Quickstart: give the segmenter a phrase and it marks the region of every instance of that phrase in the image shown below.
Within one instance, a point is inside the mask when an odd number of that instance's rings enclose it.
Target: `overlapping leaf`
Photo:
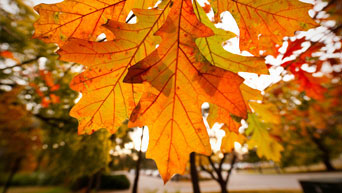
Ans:
[[[243,56],[231,53],[226,51],[223,47],[223,43],[229,39],[233,38],[236,35],[231,32],[225,31],[216,27],[208,18],[203,10],[203,8],[199,6],[196,0],[194,4],[194,9],[199,21],[207,26],[212,29],[215,35],[208,37],[204,37],[196,39],[196,43],[202,53],[210,63],[221,68],[234,72],[248,72],[260,74],[268,74],[267,68],[265,64],[264,58],[260,57],[251,57]]]
[[[33,37],[41,39],[49,43],[56,43],[61,46],[70,38],[77,38],[87,40],[95,40],[100,33],[105,33],[108,39],[113,39],[113,34],[106,29],[102,27],[109,19],[117,21],[124,22],[129,12],[133,8],[137,8],[146,9],[154,6],[157,0],[109,0],[105,1],[97,0],[85,0],[81,1],[73,0],[65,0],[63,2],[51,5],[47,4],[41,4],[35,7],[35,10],[39,13],[41,17],[35,24],[35,33]]]
[[[276,45],[281,45],[284,36],[293,36],[295,31],[304,30],[317,26],[314,20],[308,15],[308,11],[314,7],[310,4],[304,3],[297,0],[279,0],[275,1],[271,0],[260,0],[256,1],[244,0],[210,0],[213,9],[215,14],[216,22],[220,22],[220,14],[226,11],[230,12],[238,24],[240,31],[240,49],[248,51],[254,55],[259,55],[259,50],[266,50],[266,53],[273,55],[277,53]]]
[[[162,37],[162,41],[157,50],[140,62],[130,68],[125,80],[126,82],[137,83],[145,81],[151,85],[150,91],[144,93],[138,106],[132,114],[132,125],[139,126],[147,124],[149,126],[150,136],[149,148],[147,152],[147,157],[152,158],[156,161],[159,171],[165,182],[175,173],[183,173],[190,153],[193,151],[208,155],[210,152],[209,138],[202,120],[201,111],[201,106],[203,102],[208,101],[215,104],[220,108],[226,109],[230,113],[240,117],[246,118],[246,107],[239,88],[243,80],[237,75],[231,72],[212,66],[200,53],[194,41],[195,38],[209,36],[213,35],[212,30],[198,21],[195,14],[190,0],[184,0],[175,2],[165,23],[156,34]],[[230,87],[226,87],[229,83]]]
[[[35,25],[36,31],[34,36],[48,42],[55,42],[61,47],[59,59],[80,63],[86,66],[85,71],[73,79],[70,87],[82,93],[82,98],[72,110],[70,114],[79,120],[79,133],[91,133],[100,128],[106,128],[114,133],[124,120],[130,117],[130,126],[141,126],[148,125],[150,142],[147,157],[154,159],[165,182],[175,173],[183,173],[190,153],[194,151],[207,155],[211,152],[208,135],[202,119],[201,106],[203,102],[209,102],[211,106],[211,113],[208,118],[209,123],[220,122],[225,124],[226,135],[222,149],[227,152],[231,151],[235,141],[244,139],[236,134],[240,126],[240,119],[246,119],[249,107],[245,104],[252,100],[260,100],[260,92],[242,84],[243,80],[236,72],[250,72],[261,74],[268,74],[263,58],[242,56],[230,53],[223,49],[224,42],[235,35],[217,28],[208,19],[201,7],[196,3],[192,4],[191,0],[164,0],[158,5],[158,9],[146,9],[154,7],[156,0],[86,0],[82,1],[66,0],[64,2],[52,5],[40,5],[35,8],[42,15]],[[258,56],[260,50],[266,50],[267,55],[278,52],[274,48],[282,43],[283,36],[291,35],[297,30],[304,30],[316,25],[306,12],[313,6],[294,0],[281,0],[277,1],[265,0],[258,1],[212,0],[212,5],[218,22],[218,16],[224,11],[230,11],[240,27],[240,48]],[[278,161],[281,148],[269,134],[263,122],[258,123],[252,114],[249,119],[250,127],[247,132],[251,137],[250,147],[257,146],[259,154]],[[124,23],[129,13],[132,9],[138,20],[138,24],[128,24]],[[105,33],[108,41],[104,42],[94,42],[100,33]],[[147,85],[143,93],[144,86],[139,82]]]
[[[280,117],[278,113],[279,112],[277,108],[274,104],[270,103],[265,104],[253,102],[249,102],[249,104],[252,108],[264,122],[276,124],[279,124],[280,122]]]
[[[163,10],[141,10],[135,9],[134,12],[137,16],[139,20],[137,24],[127,24],[110,20],[105,26],[114,33],[116,37],[114,41],[100,42],[92,42],[76,39],[71,40],[58,51],[61,60],[77,62],[88,66],[87,70],[74,78],[71,84],[72,89],[83,93],[82,98],[73,108],[70,114],[79,120],[79,133],[91,133],[96,130],[101,128],[105,128],[114,133],[124,120],[128,118],[140,97],[142,90],[142,85],[137,85],[127,84],[122,82],[129,66],[134,64],[145,57],[154,50],[160,38],[153,35],[164,21],[166,17],[165,15],[168,11],[168,3],[166,3]]]
[[[224,125],[221,129],[225,131],[225,135],[222,139],[221,148],[221,152],[224,153],[229,153],[233,151],[234,150],[235,142],[237,142],[241,144],[243,144],[247,139],[244,135],[239,133],[230,131],[230,128],[229,128]]]
[[[277,162],[280,161],[281,155],[281,151],[283,151],[283,147],[276,141],[276,139],[271,136],[267,130],[268,126],[266,123],[260,121],[260,118],[254,114],[250,113],[248,115],[247,124],[248,122],[248,127],[246,131],[246,135],[251,136],[247,143],[249,148],[252,149],[256,147],[257,147],[257,155],[260,157],[266,157],[266,159],[269,159]]]

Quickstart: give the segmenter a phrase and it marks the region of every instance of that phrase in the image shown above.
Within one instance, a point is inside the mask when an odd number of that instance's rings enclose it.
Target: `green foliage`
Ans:
[[[103,175],[102,174],[101,179],[100,189],[107,190],[114,189],[121,190],[128,189],[130,185],[130,181],[128,179],[125,175]]]
[[[43,173],[18,173],[14,175],[14,176],[11,183],[12,186],[39,186],[49,186],[61,184],[63,180],[62,178],[57,178],[47,175]],[[7,175],[2,175],[0,178],[0,185],[4,185],[7,179]]]
[[[101,175],[100,180],[99,189],[104,190],[124,190],[129,188],[130,186],[130,182],[126,176],[124,175]],[[86,176],[82,176],[84,177],[81,177],[74,182],[71,187],[72,190],[79,190],[85,187],[88,187],[90,182],[92,181],[91,177]],[[92,187],[90,188],[96,188],[96,184],[94,183],[91,184]]]

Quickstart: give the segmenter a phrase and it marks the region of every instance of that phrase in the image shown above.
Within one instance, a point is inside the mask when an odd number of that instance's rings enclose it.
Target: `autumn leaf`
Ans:
[[[302,49],[302,43],[306,41],[305,38],[306,37],[301,37],[303,38],[297,39],[288,43],[288,46],[286,51],[283,55],[282,59],[283,59],[292,55],[294,52],[299,50]]]
[[[148,125],[150,142],[146,156],[155,160],[164,182],[168,181],[174,173],[183,173],[191,151],[209,155],[211,151],[208,134],[204,125],[201,110],[202,103],[207,102],[211,105],[208,123],[223,122],[226,135],[224,140],[223,150],[229,152],[235,142],[243,139],[238,133],[241,119],[247,119],[247,112],[253,112],[247,104],[263,98],[259,91],[242,84],[243,78],[237,75],[238,72],[249,72],[266,75],[268,71],[262,57],[247,57],[227,52],[222,45],[235,34],[217,28],[207,17],[203,8],[189,0],[170,1],[166,0],[161,2],[155,8],[157,0],[86,0],[81,2],[73,0],[65,0],[64,2],[52,5],[41,4],[35,8],[41,16],[35,24],[36,31],[34,37],[49,42],[57,43],[60,48],[58,52],[61,60],[79,63],[85,66],[84,71],[73,79],[70,85],[72,89],[82,93],[82,97],[69,114],[79,120],[79,134],[90,134],[101,128],[106,128],[113,133],[129,118],[129,127]],[[211,4],[218,22],[220,13],[230,11],[240,27],[240,48],[258,56],[260,50],[266,50],[265,54],[276,54],[284,36],[292,35],[295,31],[308,29],[317,25],[307,14],[312,5],[293,0],[274,1],[266,0],[257,1],[213,0]],[[277,120],[270,120],[268,106],[261,108],[251,106],[258,114],[249,116],[250,127],[247,132],[251,139],[249,143],[250,147],[258,146],[258,155],[278,161],[282,148],[268,132],[265,120],[274,124]],[[45,104],[59,102],[58,95],[52,94],[43,98]],[[137,18],[137,24],[127,24],[126,19],[131,10]],[[100,42],[95,41],[102,32],[106,35],[106,41]],[[53,80],[45,77],[45,81],[52,91]],[[211,10],[210,5],[205,6],[206,11]]]
[[[260,0],[256,1],[244,0],[210,0],[210,2],[215,14],[216,23],[220,21],[220,14],[226,11],[230,12],[238,24],[240,31],[240,49],[248,51],[254,55],[260,55],[259,51],[263,50],[267,51],[263,54],[269,54],[273,55],[277,54],[277,48],[282,44],[283,36],[293,36],[295,31],[307,30],[317,25],[313,19],[308,15],[308,11],[314,7],[310,4],[304,3],[297,0],[281,0],[277,1],[269,0]]]
[[[215,27],[215,25],[209,20],[204,11],[202,7],[201,8],[195,0],[194,9],[199,21],[201,22],[211,29],[212,29],[215,35],[208,37],[202,37],[197,39],[196,43],[199,48],[201,52],[206,58],[212,64],[216,66],[233,72],[248,72],[260,74],[268,74],[268,70],[263,57],[253,57],[243,56],[231,53],[227,51],[223,48],[223,43],[231,38],[235,37],[235,34]]]
[[[240,87],[242,94],[246,104],[247,104],[251,101],[259,101],[263,100],[263,96],[259,90],[255,89],[254,89],[250,87],[245,84],[242,84]],[[248,111],[248,112],[252,112],[248,105],[247,107]]]
[[[222,108],[220,108],[216,105],[214,104],[210,104],[209,111],[207,119],[207,121],[210,127],[211,127],[216,123],[224,123],[224,127],[228,128],[229,130],[237,133],[241,125],[241,117],[239,117],[229,113],[228,111]],[[246,105],[247,104],[251,101],[253,101],[262,100],[263,98],[260,91],[256,89],[253,89],[249,87],[245,84],[241,84],[240,86],[240,90]],[[252,112],[253,111],[249,108],[249,104],[247,107],[248,112]]]
[[[158,48],[148,56],[129,69],[128,73],[124,80],[125,82],[136,83],[145,82],[151,86],[149,90],[143,94],[137,107],[133,112],[131,118],[131,126],[137,126],[148,125],[150,136],[149,148],[146,156],[155,160],[160,173],[165,183],[174,173],[183,173],[191,151],[209,155],[211,151],[207,132],[202,120],[201,109],[202,103],[206,101],[213,103],[222,108],[235,115],[244,118],[246,117],[246,107],[239,88],[243,80],[237,75],[231,72],[212,66],[201,54],[194,41],[195,38],[213,36],[213,31],[198,21],[194,12],[192,4],[190,0],[182,0],[174,3],[165,23],[155,34],[161,36],[162,40]]]
[[[301,91],[305,91],[306,95],[313,98],[317,100],[323,100],[324,98],[324,94],[327,90],[326,88],[322,86],[322,83],[327,82],[328,78],[323,76],[324,77],[314,77],[312,74],[300,69],[297,70],[299,71],[294,70],[290,71],[294,74],[299,85],[298,90]]]
[[[148,10],[134,9],[134,13],[138,19],[138,24],[128,24],[110,20],[105,26],[114,33],[116,38],[112,41],[102,42],[93,42],[76,39],[71,40],[58,51],[61,60],[76,62],[87,66],[87,70],[74,78],[71,83],[71,88],[82,93],[83,95],[80,101],[71,110],[70,115],[79,119],[79,133],[91,133],[101,128],[107,128],[110,132],[114,133],[124,120],[129,118],[130,114],[140,97],[143,88],[142,85],[135,85],[124,83],[122,81],[127,72],[128,67],[134,64],[145,57],[154,50],[160,38],[153,35],[155,32],[165,20],[165,15],[168,11],[169,3],[166,3],[163,10],[152,9]]]
[[[210,4],[208,4],[205,2],[203,7],[202,7],[205,13],[209,13],[211,11],[211,7]],[[196,3],[197,3],[197,2],[196,1]]]
[[[20,60],[14,56],[12,52],[7,50],[3,51],[0,51],[0,56],[4,58],[8,58],[13,60],[18,63],[20,63]]]
[[[56,43],[61,47],[69,38],[75,38],[87,40],[95,40],[101,33],[105,33],[108,40],[112,40],[114,38],[113,34],[101,25],[106,23],[109,19],[117,21],[124,22],[129,12],[133,8],[137,8],[146,9],[150,7],[153,7],[157,0],[109,0],[105,1],[95,0],[85,0],[81,1],[71,0],[67,0],[56,4],[40,4],[34,8],[40,15],[40,19],[34,24],[36,30],[33,37],[41,39],[48,43]]]
[[[241,118],[238,117],[231,114],[225,110],[214,104],[210,104],[208,118],[207,116],[207,121],[210,127],[211,127],[216,123],[224,123],[224,127],[228,128],[229,131],[237,132],[241,125],[240,120],[241,122]]]
[[[279,124],[280,122],[280,117],[278,112],[279,112],[277,108],[274,104],[270,103],[265,103],[267,104],[254,102],[249,102],[249,104],[255,112],[260,118],[262,120],[267,123]]]
[[[305,71],[301,68],[302,66],[305,62],[305,60],[301,59],[294,61],[289,61],[282,64],[282,66],[283,66],[289,70],[295,77],[296,82],[298,83],[297,87],[299,91],[305,91],[306,95],[313,98],[317,100],[321,100],[324,98],[324,94],[327,90],[326,88],[322,86],[322,83],[328,82],[328,78],[324,76],[320,77],[315,77],[310,73]]]
[[[76,38],[88,40],[95,40],[100,33],[105,33],[108,39],[112,39],[113,35],[106,29],[101,26],[106,23],[108,19],[118,20],[120,16],[120,13],[125,4],[126,0],[109,0],[105,2],[97,0],[85,0],[81,2],[74,0],[67,0],[60,3],[54,4],[39,4],[34,8],[40,15],[39,20],[34,25],[36,30],[33,37],[41,39],[48,43],[56,43],[61,46],[70,38]]]
[[[220,128],[225,131],[225,135],[222,139],[221,148],[221,152],[224,153],[231,153],[234,149],[235,142],[237,142],[241,144],[243,144],[247,139],[244,135],[237,132],[232,132],[225,124],[224,126]]]
[[[281,157],[281,151],[283,151],[283,146],[278,143],[276,139],[271,136],[267,130],[268,126],[266,123],[261,122],[259,118],[255,114],[249,113],[248,115],[247,124],[248,122],[248,127],[246,131],[245,132],[247,136],[251,136],[247,143],[249,149],[257,148],[257,155],[260,157],[266,157],[266,159],[272,160],[276,162],[279,162]]]
[[[325,76],[320,77],[316,77],[312,74],[302,69],[303,64],[314,65],[316,66],[316,73],[320,69],[323,62],[316,57],[312,57],[313,53],[319,52],[324,46],[324,44],[320,42],[313,42],[307,49],[301,53],[293,60],[288,61],[281,64],[281,65],[295,76],[295,79],[298,84],[298,91],[305,91],[307,96],[311,97],[317,100],[322,100],[324,97],[324,93],[328,90],[321,84],[328,82],[329,78]],[[294,52],[302,49],[301,44],[305,39],[303,38],[290,43],[283,57],[292,55]]]

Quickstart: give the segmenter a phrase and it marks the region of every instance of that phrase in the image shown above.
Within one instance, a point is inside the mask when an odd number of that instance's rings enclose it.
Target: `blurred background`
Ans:
[[[322,26],[307,32],[300,32],[294,37],[285,38],[284,46],[280,48],[278,57],[267,56],[265,61],[269,64],[270,75],[259,76],[246,73],[240,73],[250,86],[263,91],[264,99],[253,107],[256,111],[260,102],[270,105],[268,109],[263,109],[249,122],[242,121],[243,127],[239,130],[242,135],[231,133],[220,124],[210,124],[211,120],[207,118],[211,110],[208,103],[203,105],[203,115],[211,140],[213,155],[207,156],[191,154],[188,169],[185,175],[176,175],[164,186],[154,162],[144,157],[148,142],[148,128],[128,128],[125,121],[116,134],[111,134],[104,129],[97,131],[91,135],[77,135],[77,120],[69,116],[69,111],[81,96],[68,87],[72,77],[82,71],[83,67],[78,64],[59,61],[56,53],[57,45],[46,44],[39,40],[31,38],[34,32],[33,23],[39,18],[32,6],[41,3],[54,3],[58,1],[1,0],[0,5],[0,168],[0,191],[11,193],[132,192],[133,185],[137,183],[139,192],[194,192],[193,185],[198,183],[202,192],[224,192],[223,187],[232,192],[267,192],[272,193],[289,192],[298,193],[303,191],[299,181],[307,179],[332,179],[341,184],[342,172],[342,137],[341,32],[342,4],[340,0],[314,1],[315,7],[311,14]],[[294,61],[298,62],[304,59],[301,74],[289,67]],[[227,44],[226,50],[234,50],[234,40]],[[222,152],[222,143],[226,144],[226,151]],[[265,129],[255,129],[257,124]],[[310,77],[307,73],[315,74]],[[226,134],[229,138],[222,138]],[[293,49],[299,46],[298,50]]]

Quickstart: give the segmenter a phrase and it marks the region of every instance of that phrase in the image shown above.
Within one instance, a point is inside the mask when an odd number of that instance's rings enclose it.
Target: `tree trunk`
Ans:
[[[91,175],[88,181],[88,183],[85,193],[90,193],[93,187],[94,176],[97,174],[93,174],[95,175]]]
[[[104,170],[105,169],[103,169],[99,170],[96,174],[95,187],[95,192],[98,192],[100,190],[101,182],[101,177]]]
[[[325,166],[327,171],[336,171],[336,170],[333,165],[332,165],[329,157],[325,157],[324,159],[323,157],[323,162]]]
[[[37,159],[37,163],[36,167],[34,171],[37,172],[40,170],[41,164],[44,157],[45,151],[41,151],[43,152],[40,152]]]
[[[221,193],[228,193],[227,188],[226,184],[227,185],[223,180],[220,182],[219,182],[221,190]]]
[[[230,167],[227,173],[226,182],[225,180],[225,185],[226,187],[228,183],[229,185],[229,181],[230,177],[235,165],[235,163],[237,160],[237,156],[234,151],[232,152],[233,156],[230,164]]]
[[[308,132],[310,136],[312,141],[316,144],[317,148],[322,152],[322,160],[325,166],[327,171],[336,171],[336,170],[332,164],[331,165],[330,154],[329,150],[324,146],[324,145],[321,141],[321,139],[315,137],[308,129],[309,132]]]
[[[138,184],[140,173],[140,169],[142,158],[142,147],[143,135],[144,131],[144,127],[143,125],[141,139],[140,149],[138,155],[138,159],[136,164],[135,177],[133,185],[132,193],[137,193],[138,191]]]
[[[194,152],[193,151],[190,155],[190,164],[191,174],[191,178],[193,189],[193,193],[200,193],[199,181],[198,174],[196,167],[196,153]]]
[[[18,157],[20,158],[16,158],[16,160],[15,160],[10,172],[10,173],[5,184],[3,188],[3,193],[6,193],[8,190],[12,181],[13,177],[19,169],[20,167],[21,162],[23,158],[24,157]]]
[[[132,193],[137,193],[138,185],[139,178],[140,172],[141,159],[142,155],[141,150],[139,152],[138,159],[136,165],[135,176],[133,186]]]

